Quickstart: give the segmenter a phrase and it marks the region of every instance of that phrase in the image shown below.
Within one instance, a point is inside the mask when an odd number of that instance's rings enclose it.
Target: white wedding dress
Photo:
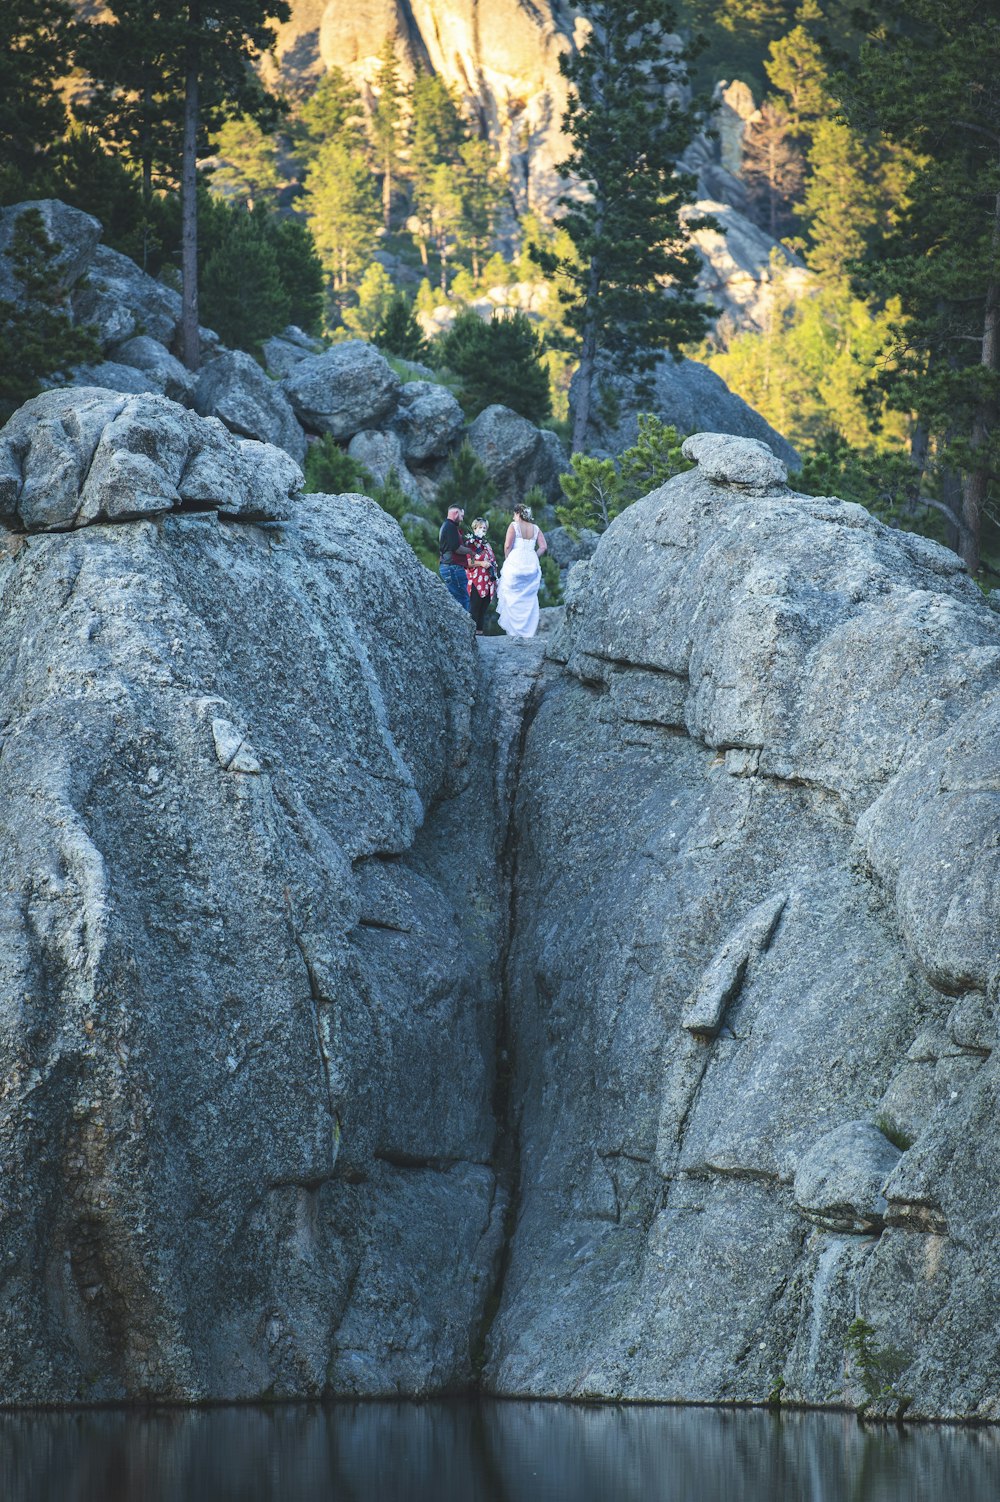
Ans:
[[[500,626],[508,635],[527,638],[535,635],[539,621],[538,593],[541,582],[541,571],[536,549],[539,530],[535,525],[531,537],[523,536],[516,521],[514,546],[501,568],[498,585],[498,617]]]

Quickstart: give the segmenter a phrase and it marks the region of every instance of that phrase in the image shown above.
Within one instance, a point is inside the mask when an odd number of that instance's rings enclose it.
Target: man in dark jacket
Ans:
[[[465,562],[471,551],[471,547],[463,541],[460,525],[465,516],[462,507],[454,506],[449,509],[439,533],[439,574],[454,599],[468,612],[469,608],[468,583]]]

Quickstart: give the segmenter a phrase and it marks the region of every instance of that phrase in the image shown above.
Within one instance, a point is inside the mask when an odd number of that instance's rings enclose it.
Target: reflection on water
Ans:
[[[1000,1494],[1000,1431],[940,1427],[864,1428],[851,1416],[669,1408],[579,1407],[551,1403],[380,1404],[187,1411],[0,1414],[0,1497],[6,1502],[273,1502],[541,1502],[898,1502],[993,1502]]]

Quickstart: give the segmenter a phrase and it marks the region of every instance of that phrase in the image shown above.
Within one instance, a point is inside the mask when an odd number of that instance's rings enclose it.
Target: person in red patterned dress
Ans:
[[[477,635],[483,635],[486,616],[491,602],[496,594],[497,569],[495,555],[487,539],[488,523],[483,517],[477,517],[472,524],[472,535],[468,543],[472,550],[466,560],[470,612],[475,623]]]

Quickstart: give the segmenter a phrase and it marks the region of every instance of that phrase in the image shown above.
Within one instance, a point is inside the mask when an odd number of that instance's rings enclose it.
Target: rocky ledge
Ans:
[[[853,504],[796,495],[779,460],[756,441],[701,434],[687,446],[697,466],[622,513],[573,575],[564,619],[532,643],[480,642],[438,581],[416,563],[395,523],[362,497],[298,496],[277,450],[251,450],[256,504],[240,439],[163,399],[86,393],[75,416],[50,392],[0,435],[0,771],[3,789],[0,981],[0,1261],[8,1318],[0,1344],[0,1393],[6,1403],[428,1393],[469,1389],[562,1397],[843,1404],[868,1396],[856,1354],[858,1317],[886,1411],[998,1419],[994,1222],[998,877],[1000,620],[946,549],[884,527]]]

